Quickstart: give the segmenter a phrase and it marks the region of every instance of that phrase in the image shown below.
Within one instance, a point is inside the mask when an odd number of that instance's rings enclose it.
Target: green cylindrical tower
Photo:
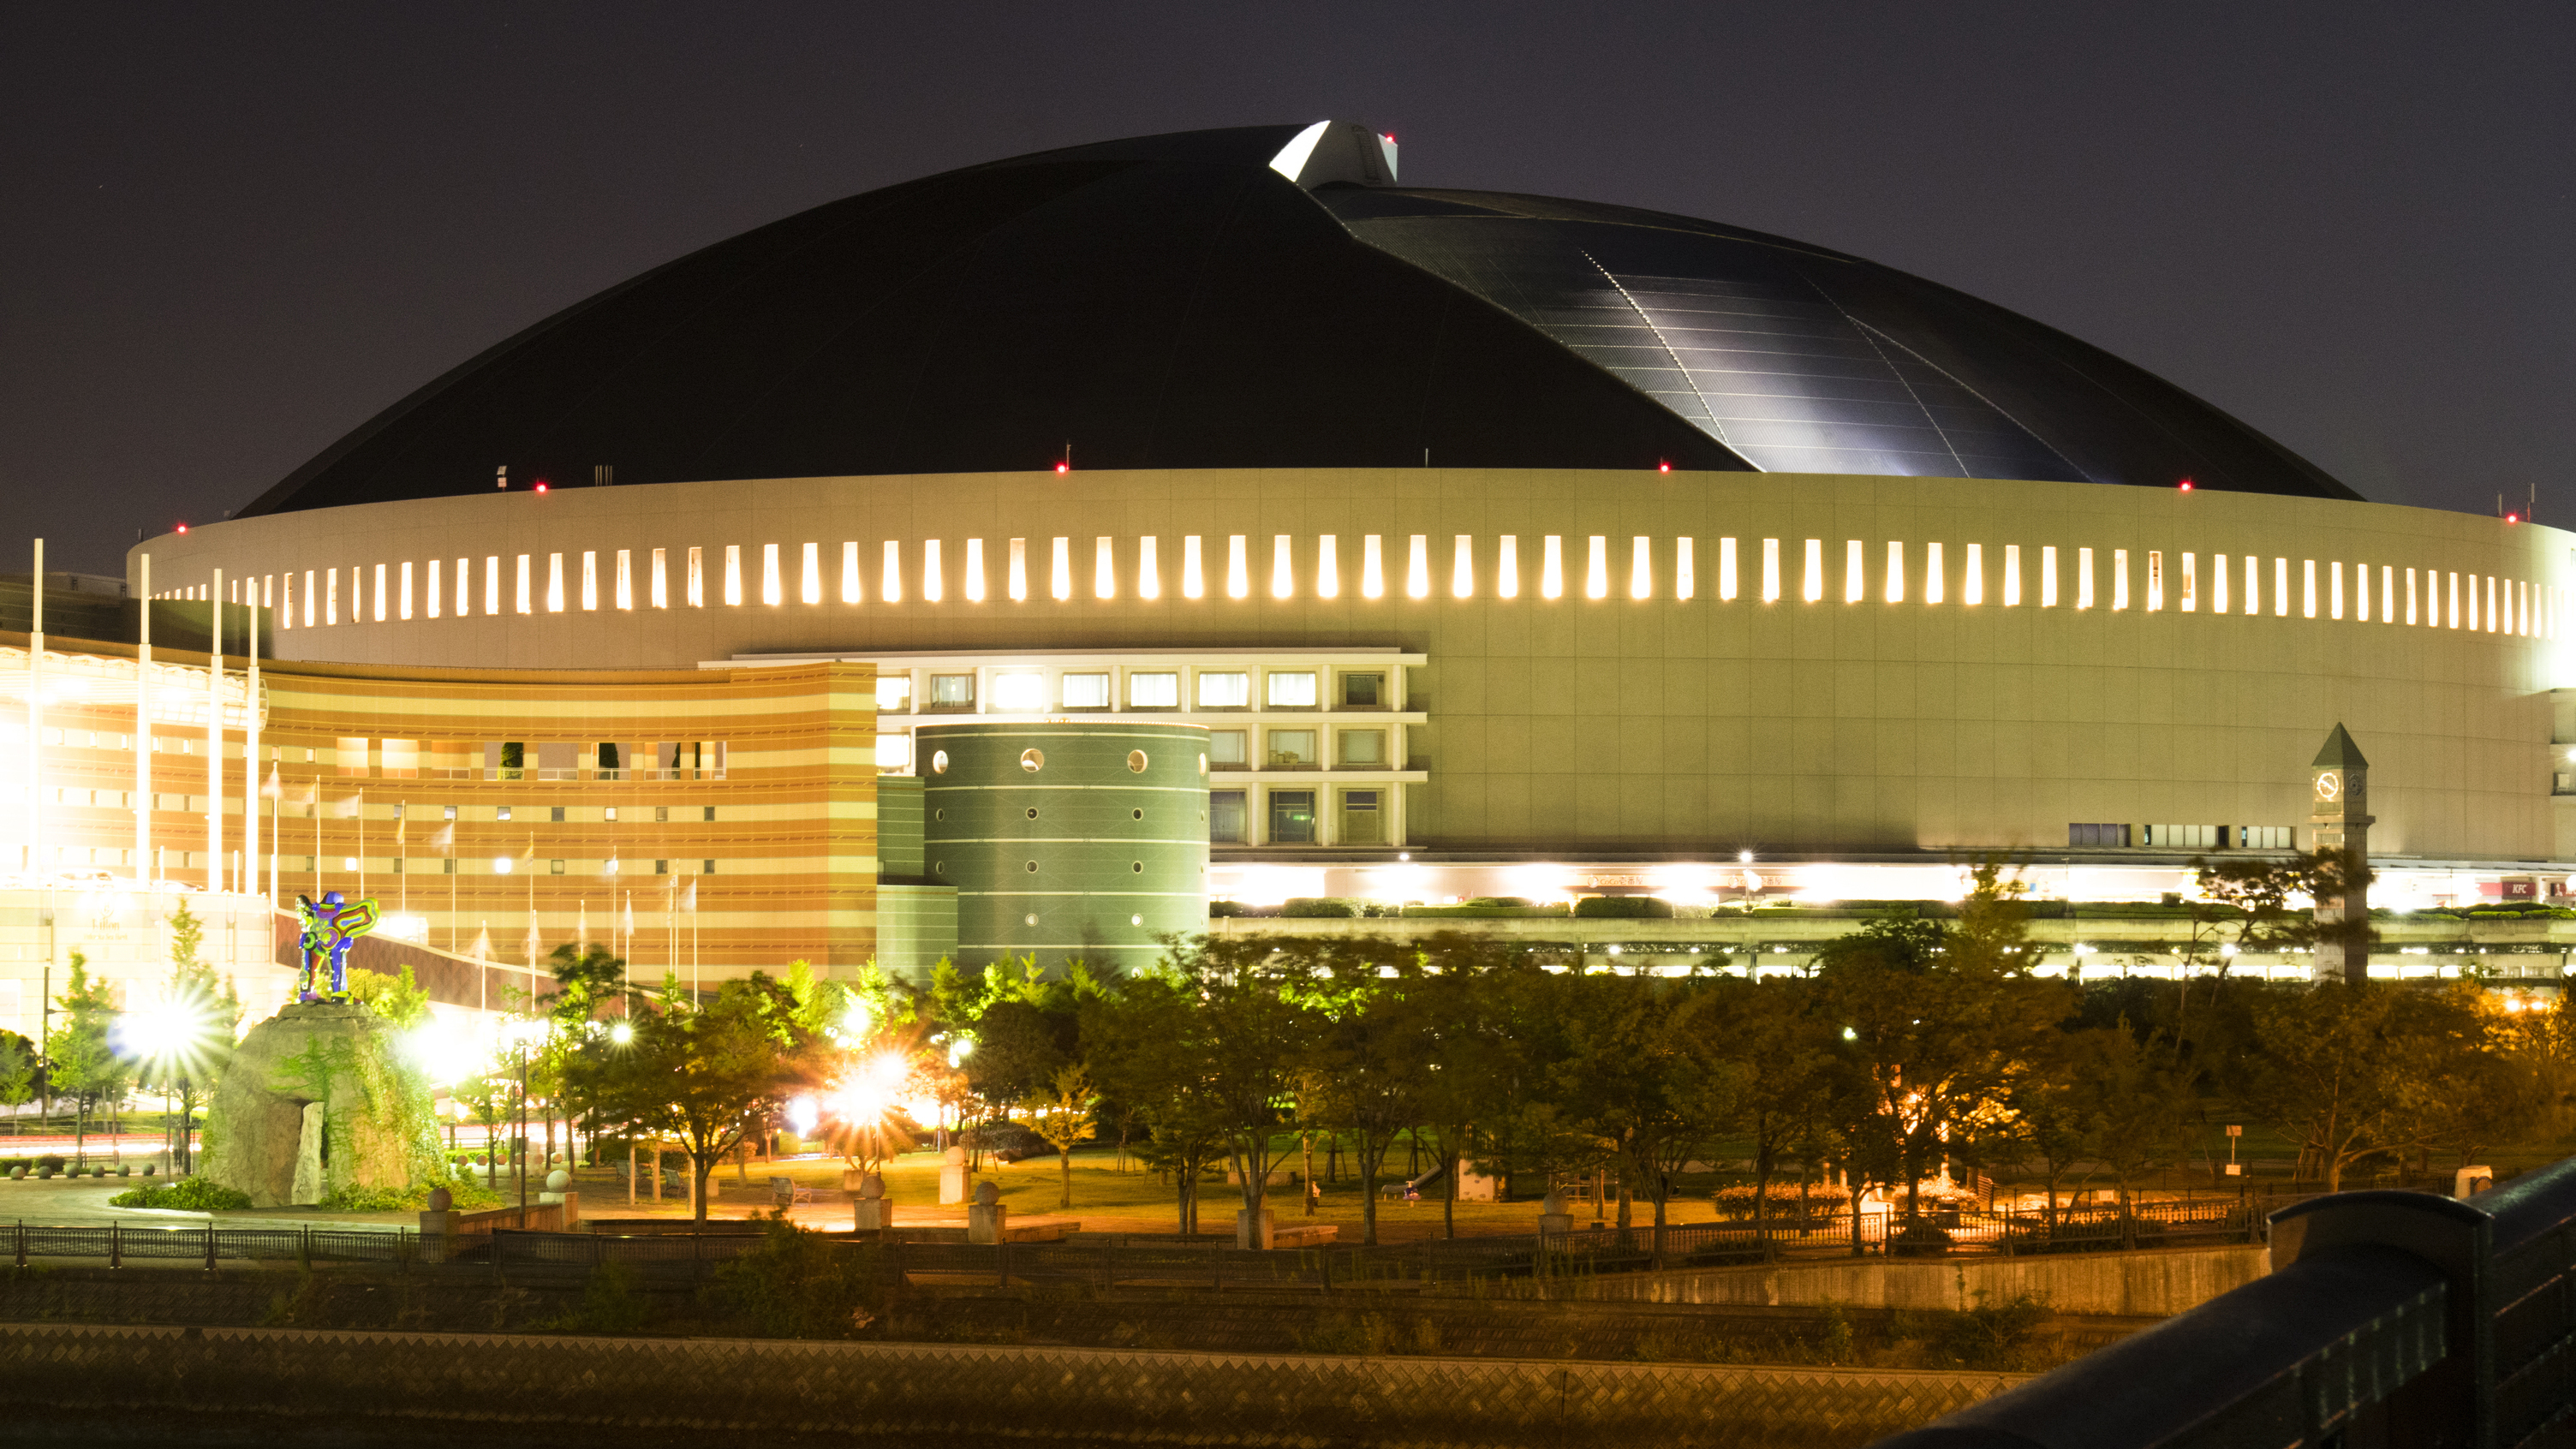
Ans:
[[[1033,955],[1043,967],[1079,957],[1102,969],[1132,970],[1152,963],[1162,951],[1155,935],[1205,930],[1209,849],[1206,730],[1200,726],[1125,723],[996,722],[926,725],[915,731],[916,767],[924,781],[925,864],[931,877],[957,887],[959,965],[974,967],[1007,956]]]

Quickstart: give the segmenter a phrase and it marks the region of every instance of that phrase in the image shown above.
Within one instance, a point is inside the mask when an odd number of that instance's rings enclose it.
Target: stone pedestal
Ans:
[[[445,1262],[456,1239],[459,1214],[452,1209],[423,1211],[419,1215],[419,1242],[422,1262],[433,1264]]]
[[[1539,1231],[1543,1234],[1572,1232],[1574,1220],[1562,1195],[1552,1190],[1542,1200],[1539,1222]]]
[[[953,1146],[944,1152],[940,1172],[939,1201],[941,1205],[953,1205],[967,1202],[970,1195],[968,1157],[965,1148]]]
[[[999,1202],[999,1190],[996,1184],[988,1182],[977,1186],[974,1202],[968,1208],[968,1240],[970,1244],[998,1244],[1006,1240],[1008,1207]]]
[[[1238,1210],[1236,1217],[1236,1246],[1240,1249],[1268,1251],[1274,1246],[1275,1226],[1272,1212],[1266,1208],[1257,1213],[1249,1209]]]
[[[860,1232],[881,1232],[894,1226],[894,1203],[885,1197],[885,1187],[881,1175],[874,1173],[859,1174],[854,1203],[854,1230]]]
[[[412,1148],[402,1134],[405,1103],[370,1098],[400,1074],[367,1070],[368,1061],[391,1064],[392,1024],[360,1004],[324,1002],[291,1004],[251,1028],[223,1071],[208,1108],[209,1143],[200,1173],[211,1183],[242,1191],[256,1207],[271,1208],[316,1201],[338,1186],[405,1188],[411,1184]]]

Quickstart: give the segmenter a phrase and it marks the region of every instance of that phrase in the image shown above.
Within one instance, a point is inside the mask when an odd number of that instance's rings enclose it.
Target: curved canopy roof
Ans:
[[[402,399],[273,488],[243,514],[492,491],[500,469],[517,485],[1045,469],[1066,455],[1081,468],[1447,466],[1707,469],[2070,480],[2348,498],[2358,496],[2277,444],[2169,384],[2057,331],[1942,286],[1822,248],[1685,217],[1543,197],[1400,187],[1394,145],[1354,125],[1325,123],[1185,133],[1040,153],[917,180],[813,208],[671,262],[543,320]]]

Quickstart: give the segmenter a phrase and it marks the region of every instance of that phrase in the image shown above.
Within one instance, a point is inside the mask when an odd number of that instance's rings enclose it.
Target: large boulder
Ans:
[[[410,1184],[414,1155],[405,1123],[420,1105],[405,1100],[419,1089],[393,1055],[393,1025],[360,1003],[293,1003],[252,1028],[227,1065],[209,1105],[201,1176],[247,1194],[256,1208],[316,1202],[341,1186],[405,1188]]]

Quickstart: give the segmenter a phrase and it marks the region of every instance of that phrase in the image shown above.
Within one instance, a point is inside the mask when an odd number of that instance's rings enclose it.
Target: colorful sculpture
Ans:
[[[319,905],[306,896],[297,896],[301,933],[299,943],[301,962],[298,1000],[306,1003],[346,998],[347,953],[356,938],[373,930],[379,919],[379,906],[373,898],[348,903],[340,892],[327,892]],[[329,992],[318,992],[316,986],[327,958]]]

